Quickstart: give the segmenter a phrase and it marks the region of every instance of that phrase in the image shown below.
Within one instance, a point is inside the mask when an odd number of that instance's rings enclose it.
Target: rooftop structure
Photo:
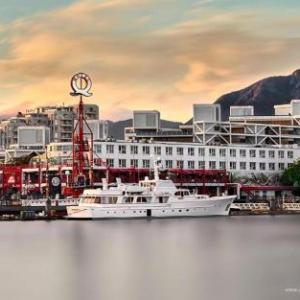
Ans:
[[[153,110],[140,110],[138,111],[133,111],[133,127],[125,128],[124,132],[125,140],[137,141],[142,140],[165,141],[192,142],[192,125],[180,125],[176,128],[165,128],[161,126],[160,112]]]
[[[231,106],[230,109],[230,117],[248,116],[253,116],[254,114],[254,107],[252,106]]]
[[[221,109],[220,104],[194,104],[193,107],[193,121],[195,122],[199,121],[212,122],[220,122],[221,118]]]
[[[300,115],[297,115],[298,111],[300,112],[300,100],[293,100],[289,106],[291,114],[287,115],[259,116],[253,115],[251,107],[242,107],[239,109],[236,107],[231,108],[232,115],[229,117],[229,121],[223,122],[194,120],[194,141],[200,143],[207,145],[252,145],[256,146],[273,145],[279,146],[283,145],[300,146]],[[281,110],[277,107],[275,111],[279,112]],[[286,111],[286,106],[284,106],[284,111]]]

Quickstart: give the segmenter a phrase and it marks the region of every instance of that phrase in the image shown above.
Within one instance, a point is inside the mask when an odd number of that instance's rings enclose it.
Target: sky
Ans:
[[[131,117],[133,109],[158,109],[163,119],[186,121],[192,116],[192,103],[212,103],[222,94],[243,88],[264,77],[276,75],[288,75],[300,67],[300,0],[292,0],[110,0],[0,0],[0,115],[8,115],[41,105],[74,104],[79,100],[70,96],[70,79],[77,71],[89,74],[93,82],[93,96],[84,101],[99,104],[101,119],[119,120]]]

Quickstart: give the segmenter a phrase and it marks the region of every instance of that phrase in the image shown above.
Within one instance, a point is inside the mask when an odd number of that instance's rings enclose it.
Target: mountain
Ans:
[[[266,78],[259,81],[241,90],[226,94],[217,99],[215,103],[219,103],[221,106],[223,120],[227,120],[229,115],[229,107],[235,105],[253,105],[255,115],[270,115],[274,114],[273,106],[276,105],[289,103],[293,99],[300,99],[300,69],[287,76],[278,76]]]
[[[132,127],[132,119],[126,119],[128,120],[123,120],[114,122],[112,121],[108,121],[108,135],[114,138],[119,140],[123,140],[124,138],[124,128],[127,127]],[[170,121],[165,120],[161,120],[161,127],[164,128],[177,128],[183,123]]]
[[[243,89],[223,95],[214,102],[221,104],[222,116],[222,120],[227,120],[230,112],[230,106],[238,105],[250,105],[254,106],[254,111],[255,115],[274,115],[274,105],[285,104],[289,103],[293,99],[300,99],[300,69],[287,76],[276,76],[265,78]],[[132,119],[123,120],[115,122],[109,121],[109,135],[117,139],[124,139],[124,127],[132,127]],[[182,123],[163,120],[161,120],[161,126],[164,128],[177,128]],[[185,124],[192,124],[192,119],[191,119]]]

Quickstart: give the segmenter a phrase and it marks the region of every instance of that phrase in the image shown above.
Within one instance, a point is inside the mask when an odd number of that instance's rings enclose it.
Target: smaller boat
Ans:
[[[230,207],[236,196],[226,195],[212,197],[205,195],[191,194],[188,189],[178,189],[172,180],[163,180],[159,179],[159,168],[156,162],[154,164],[154,179],[150,180],[146,178],[137,184],[122,184],[119,180],[116,187],[109,188],[104,179],[102,189],[86,189],[80,198],[78,206],[67,206],[67,218],[72,219],[96,219],[119,218],[139,218],[154,217],[158,218],[169,217],[189,217],[212,216],[225,216],[229,214]]]

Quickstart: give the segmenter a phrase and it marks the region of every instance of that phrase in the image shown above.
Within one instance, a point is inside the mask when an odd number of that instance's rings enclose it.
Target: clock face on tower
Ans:
[[[52,185],[52,186],[56,187],[60,185],[60,181],[61,182],[59,177],[53,177],[51,181]]]
[[[92,93],[89,92],[92,86],[92,82],[90,78],[87,74],[83,73],[78,73],[74,75],[71,80],[71,87],[73,91],[73,92],[69,93],[73,96],[83,96],[88,97],[92,96]]]

